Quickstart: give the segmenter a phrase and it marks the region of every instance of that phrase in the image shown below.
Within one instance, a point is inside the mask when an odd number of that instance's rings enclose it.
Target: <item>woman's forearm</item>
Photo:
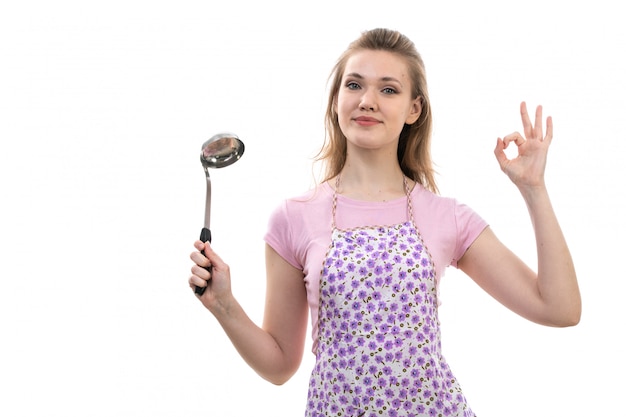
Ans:
[[[280,385],[287,381],[293,375],[299,364],[299,360],[295,362],[288,357],[272,335],[254,323],[245,312],[235,298],[231,298],[228,302],[223,302],[211,308],[211,312],[216,318],[240,355],[250,367],[254,369],[259,375],[270,382]]]
[[[581,313],[581,299],[575,270],[571,254],[551,203],[546,187],[544,185],[520,190],[527,205],[534,230],[536,239],[538,262],[537,272],[538,276],[538,289],[555,326],[565,326],[574,325],[579,322]]]

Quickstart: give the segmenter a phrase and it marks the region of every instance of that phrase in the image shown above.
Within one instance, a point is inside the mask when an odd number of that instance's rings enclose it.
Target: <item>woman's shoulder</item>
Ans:
[[[309,235],[312,230],[317,230],[330,223],[329,217],[332,212],[332,192],[329,191],[330,187],[323,183],[311,189],[298,195],[284,199],[274,210],[270,215],[269,224],[269,230],[279,234],[291,236],[291,239],[298,239]]]
[[[275,214],[283,215],[289,217],[303,216],[309,213],[313,213],[319,210],[321,206],[326,206],[330,203],[332,203],[332,188],[326,183],[321,183],[306,191],[296,195],[283,199],[275,209]]]
[[[324,182],[325,183],[318,184],[312,188],[302,193],[285,199],[284,204],[291,207],[297,207],[300,209],[310,209],[320,204],[326,204],[327,202],[332,200],[333,194],[332,189],[328,183]]]
[[[454,197],[435,193],[427,189],[420,184],[416,184],[412,194],[412,198],[414,206],[424,208],[426,212],[428,212],[437,217],[446,217],[451,216],[455,217],[473,214],[474,210],[466,204]]]
[[[438,194],[426,188],[422,185],[416,182],[411,194],[413,200],[417,200],[423,203],[436,205],[451,206],[459,203],[455,198]]]

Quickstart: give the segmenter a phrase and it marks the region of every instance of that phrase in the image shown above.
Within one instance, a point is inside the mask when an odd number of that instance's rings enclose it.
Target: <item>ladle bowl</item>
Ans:
[[[238,136],[232,133],[220,133],[215,135],[205,142],[202,146],[200,157],[201,162],[204,168],[220,168],[228,166],[240,159],[244,152],[245,146]]]

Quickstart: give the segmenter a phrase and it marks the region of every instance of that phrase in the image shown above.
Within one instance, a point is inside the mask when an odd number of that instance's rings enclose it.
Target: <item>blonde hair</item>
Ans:
[[[417,121],[411,125],[405,124],[400,135],[397,153],[400,166],[405,175],[433,192],[438,192],[434,177],[435,173],[432,162],[430,151],[430,146],[432,130],[432,115],[430,105],[424,64],[412,41],[404,35],[396,31],[378,28],[364,32],[359,38],[351,43],[347,49],[339,58],[330,75],[330,89],[325,119],[326,135],[324,144],[315,160],[325,163],[324,182],[338,175],[345,165],[347,150],[347,140],[340,128],[335,103],[347,62],[354,53],[363,50],[380,50],[394,53],[404,58],[408,65],[412,86],[412,99],[421,98],[422,111]]]

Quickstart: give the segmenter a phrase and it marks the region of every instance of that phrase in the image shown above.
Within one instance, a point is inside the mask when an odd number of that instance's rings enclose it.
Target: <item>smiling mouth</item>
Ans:
[[[358,117],[353,120],[357,123],[357,124],[365,126],[370,126],[375,125],[381,123],[379,120],[369,117]]]

